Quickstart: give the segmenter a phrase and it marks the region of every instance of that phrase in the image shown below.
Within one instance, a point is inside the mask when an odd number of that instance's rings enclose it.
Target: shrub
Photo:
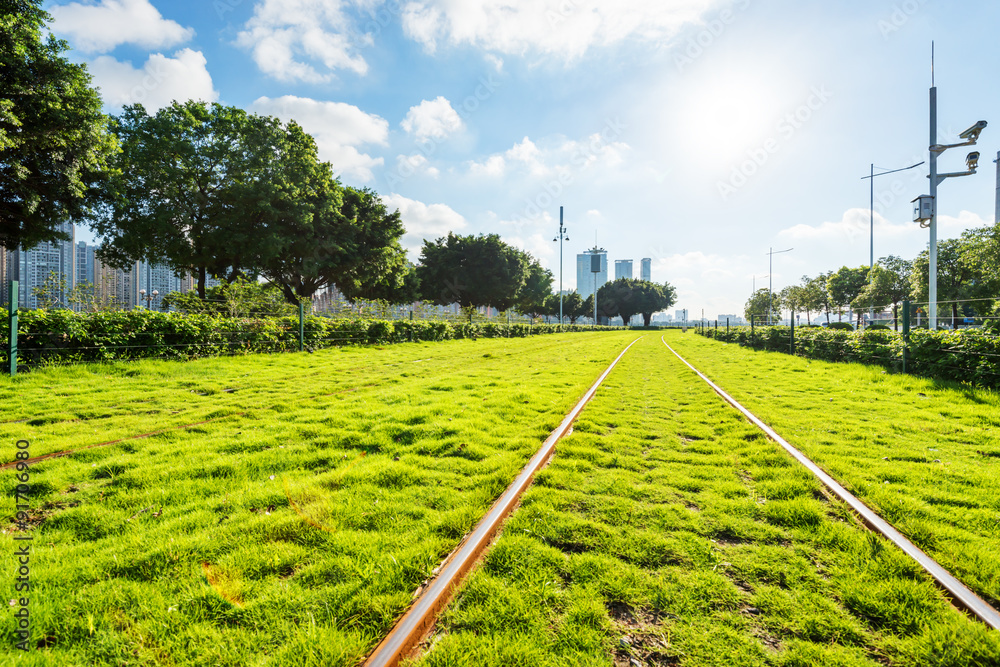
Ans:
[[[849,330],[854,331],[854,326],[847,322],[830,322],[826,328],[833,330]]]

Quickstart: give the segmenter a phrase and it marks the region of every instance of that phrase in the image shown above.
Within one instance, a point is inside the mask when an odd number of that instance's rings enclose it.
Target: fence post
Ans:
[[[902,371],[904,374],[908,372],[909,350],[910,332],[910,300],[903,300],[903,330]]]
[[[755,349],[754,328],[755,330],[755,315],[751,313],[750,322],[750,326],[751,330],[750,335],[750,345],[752,349]]]
[[[790,317],[790,354],[793,355],[795,354],[795,313],[792,309]]]
[[[300,352],[304,351],[304,303],[300,301],[299,304],[299,350]]]
[[[726,331],[727,335],[729,334],[730,320],[731,319],[727,317],[726,326]]]
[[[16,376],[17,372],[17,345],[18,323],[18,313],[19,281],[9,281],[8,285],[9,291],[9,324],[8,328],[9,336],[7,349],[9,362],[9,366],[8,371],[10,376]]]

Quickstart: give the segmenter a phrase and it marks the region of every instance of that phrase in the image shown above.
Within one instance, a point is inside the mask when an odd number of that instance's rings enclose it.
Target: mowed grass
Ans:
[[[326,350],[320,352],[179,362],[143,362],[47,369],[0,381],[4,421],[2,461],[14,460],[14,440],[29,439],[31,455],[76,448],[77,454],[38,463],[30,471],[32,653],[15,652],[14,621],[7,613],[1,631],[5,661],[20,664],[89,665],[356,665],[408,606],[415,591],[485,511],[594,380],[635,335],[612,332]],[[15,577],[14,469],[0,471],[4,528],[0,538],[0,572]],[[160,434],[93,449],[86,446],[155,431]],[[212,419],[185,430],[176,427]]]
[[[993,391],[890,373],[879,367],[812,361],[779,353],[757,352],[691,335],[668,335],[665,340],[686,359],[781,434],[993,606],[1000,609],[1000,395]]]
[[[658,337],[648,336],[633,347],[603,385],[505,527],[496,544],[448,608],[423,653],[410,667],[615,665],[836,666],[915,665],[979,666],[1000,664],[1000,636],[954,609],[916,565],[890,544],[863,529],[842,503],[829,500],[810,474],[733,410],[664,348]]]

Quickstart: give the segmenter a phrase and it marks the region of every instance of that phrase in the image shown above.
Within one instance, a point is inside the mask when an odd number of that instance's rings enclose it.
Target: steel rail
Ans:
[[[567,434],[576,418],[612,370],[634,344],[640,340],[641,336],[627,346],[598,378],[590,388],[547,439],[514,481],[494,504],[485,516],[440,566],[439,573],[426,587],[409,609],[380,643],[364,663],[365,667],[395,667],[414,650],[436,621],[438,615],[450,600],[454,592],[481,557],[496,535],[505,519],[516,506],[522,494],[530,485],[537,471],[545,465],[552,456],[556,443]]]
[[[852,494],[801,452],[692,365],[667,344],[661,335],[661,340],[672,353],[707,383],[716,393],[758,427],[812,473],[838,498],[849,506],[861,519],[868,528],[882,535],[914,560],[952,599],[954,603],[994,630],[1000,630],[1000,613],[963,584],[934,560]]]

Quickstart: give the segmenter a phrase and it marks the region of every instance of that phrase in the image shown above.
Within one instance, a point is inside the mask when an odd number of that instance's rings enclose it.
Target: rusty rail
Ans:
[[[986,625],[1000,631],[1000,613],[963,584],[929,556],[847,490],[807,457],[677,353],[661,336],[661,341],[676,357],[693,371],[727,402],[739,411],[812,473],[838,498],[849,506],[861,519],[868,528],[889,540],[920,565],[931,577],[952,599],[957,606],[964,609]]]
[[[536,473],[550,458],[558,441],[567,434],[575,420],[611,371],[641,336],[624,349],[600,376],[547,439],[514,481],[473,530],[442,564],[436,578],[431,581],[414,603],[364,663],[366,667],[394,667],[412,652],[436,621],[438,615],[450,600],[455,590],[482,555],[498,532],[504,520],[516,506],[522,494],[530,485]]]

